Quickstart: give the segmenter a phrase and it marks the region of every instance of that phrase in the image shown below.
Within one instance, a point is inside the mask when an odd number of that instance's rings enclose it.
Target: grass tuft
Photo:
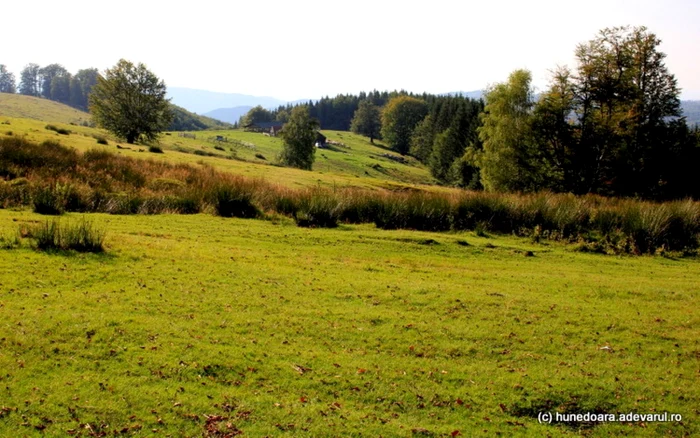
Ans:
[[[29,230],[28,237],[35,239],[37,249],[46,251],[67,250],[72,250],[85,253],[100,253],[104,251],[104,244],[105,232],[95,227],[90,220],[81,219],[77,224],[68,223],[63,226],[59,220],[47,221]]]

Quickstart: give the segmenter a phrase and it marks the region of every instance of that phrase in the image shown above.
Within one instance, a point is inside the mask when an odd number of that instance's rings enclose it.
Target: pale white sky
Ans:
[[[576,44],[593,39],[600,28],[623,25],[645,25],[662,40],[661,50],[667,54],[667,67],[678,79],[684,98],[700,99],[700,0],[593,0],[573,2],[557,0],[507,1],[380,0],[332,1],[215,1],[175,2],[155,1],[9,0],[2,5],[0,64],[5,64],[19,78],[19,72],[29,61],[42,65],[58,62],[72,72],[88,67],[109,68],[121,58],[144,63],[170,86],[275,97],[288,100],[362,91],[404,89],[416,92],[472,91],[503,80],[517,67],[532,70],[534,83],[540,91],[546,87],[550,70],[559,64],[574,65],[573,54]]]

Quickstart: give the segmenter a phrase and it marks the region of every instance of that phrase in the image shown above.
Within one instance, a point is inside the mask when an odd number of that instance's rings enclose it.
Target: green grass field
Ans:
[[[700,317],[697,312],[700,287],[700,260],[697,255],[617,256],[584,253],[555,240],[526,239],[481,232],[439,233],[381,230],[372,225],[341,225],[334,229],[298,228],[292,219],[268,212],[265,220],[226,219],[210,215],[147,215],[67,214],[59,219],[63,225],[87,219],[106,234],[104,254],[81,254],[71,251],[38,251],[28,231],[54,219],[19,209],[0,211],[0,436],[369,436],[698,436]],[[278,138],[234,130],[196,132],[193,139],[174,133],[160,137],[164,154],[149,153],[145,145],[128,146],[102,130],[81,126],[87,115],[47,100],[0,94],[0,137],[18,136],[37,143],[52,139],[81,151],[100,149],[131,157],[204,166],[289,187],[356,187],[383,190],[453,191],[433,185],[427,168],[411,159],[405,164],[390,160],[384,147],[347,132],[323,131],[329,139],[342,144],[318,151],[313,172],[271,165],[282,147]],[[538,413],[567,414],[678,414],[682,421],[577,422],[541,424]],[[72,132],[66,136],[45,128],[48,123]]]
[[[575,253],[556,243],[541,245],[510,237],[478,237],[472,233],[458,234],[379,230],[371,226],[343,226],[334,230],[297,228],[289,219],[261,220],[224,219],[205,215],[114,216],[88,215],[107,235],[105,254],[45,253],[30,249],[31,241],[24,238],[21,249],[0,249],[0,436],[128,435],[215,436],[214,430],[257,436],[527,436],[697,435],[700,392],[697,382],[700,331],[697,258],[617,257]],[[683,415],[683,422],[580,425],[541,425],[535,417],[538,411],[636,413],[668,412]],[[0,210],[0,231],[6,238],[47,218],[32,213]],[[70,214],[61,221],[76,221],[82,216]]]

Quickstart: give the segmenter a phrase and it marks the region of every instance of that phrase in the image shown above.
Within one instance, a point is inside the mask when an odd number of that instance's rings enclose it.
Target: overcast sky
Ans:
[[[661,47],[669,70],[676,75],[685,99],[700,99],[700,0],[668,0],[510,1],[433,0],[429,1],[328,1],[211,1],[179,2],[141,1],[7,0],[2,6],[0,64],[5,64],[19,78],[19,71],[28,63],[60,63],[72,72],[88,67],[109,68],[121,58],[143,63],[170,86],[275,97],[288,100],[362,91],[404,89],[417,92],[473,91],[506,79],[512,70],[525,67],[533,73],[534,84],[540,91],[546,87],[550,70],[558,65],[575,66],[573,55],[576,44],[593,39],[600,28],[624,25],[645,25],[663,41]]]

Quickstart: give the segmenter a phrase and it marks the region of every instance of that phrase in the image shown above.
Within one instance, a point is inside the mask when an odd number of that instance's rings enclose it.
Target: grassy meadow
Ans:
[[[697,258],[616,257],[579,253],[557,243],[538,244],[512,237],[480,237],[473,233],[438,233],[381,230],[369,225],[343,225],[335,230],[300,228],[284,216],[266,220],[226,219],[208,215],[128,216],[93,214],[86,216],[107,233],[105,254],[36,251],[25,237],[18,248],[0,250],[0,368],[0,432],[21,436],[94,436],[118,434],[194,436],[241,433],[246,436],[530,436],[697,435],[700,391],[696,385],[700,332]],[[683,415],[682,423],[660,423],[540,425],[535,417],[538,411],[676,413]],[[0,211],[0,227],[7,242],[20,230],[45,222],[47,217],[24,211]],[[59,220],[77,222],[83,215],[69,214]]]
[[[52,140],[81,151],[94,150],[105,150],[129,157],[155,159],[178,164],[205,164],[219,170],[255,178],[263,178],[273,183],[285,184],[290,187],[353,187],[375,189],[401,190],[418,188],[424,190],[444,190],[430,185],[434,182],[427,167],[407,156],[406,163],[400,163],[386,156],[398,156],[379,141],[374,145],[366,138],[348,132],[322,131],[327,138],[338,144],[317,150],[313,172],[276,166],[277,158],[282,148],[282,141],[278,138],[240,130],[200,131],[191,133],[195,138],[183,137],[177,132],[168,132],[160,137],[158,144],[163,150],[164,155],[148,153],[148,145],[127,145],[104,130],[80,125],[90,119],[90,115],[61,104],[44,99],[0,93],[0,138],[12,136],[24,138],[29,141],[39,143]],[[46,129],[47,123],[72,132],[68,136]],[[108,144],[97,144],[96,138],[104,138]],[[226,141],[217,141],[217,137],[223,137]]]
[[[346,132],[323,131],[335,144],[317,151],[313,172],[275,166],[281,143],[277,138],[235,130],[194,132],[195,139],[172,132],[159,138],[163,153],[150,153],[148,145],[127,145],[100,129],[82,125],[88,115],[46,100],[0,95],[0,436],[290,436],[466,436],[699,436],[700,286],[700,203],[689,200],[665,203],[541,193],[529,195],[466,192],[435,186],[427,168],[414,160],[398,163],[382,145]],[[540,424],[538,413],[680,414],[683,421]]]

